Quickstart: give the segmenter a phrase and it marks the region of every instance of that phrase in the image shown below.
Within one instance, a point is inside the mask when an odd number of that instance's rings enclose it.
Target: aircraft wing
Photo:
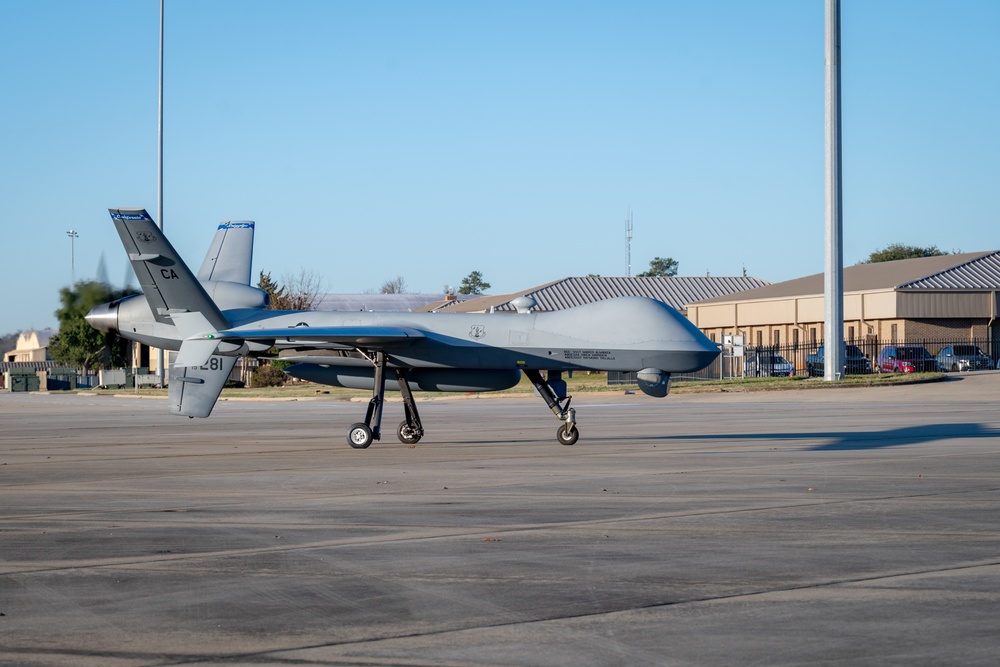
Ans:
[[[262,329],[231,329],[215,334],[216,339],[236,341],[240,340],[271,341],[275,344],[301,343],[305,346],[320,343],[337,344],[360,348],[385,349],[409,346],[424,339],[424,334],[419,330],[407,327],[369,326],[316,327],[293,327]]]
[[[383,350],[408,346],[424,339],[422,331],[406,327],[369,326],[319,327],[302,326],[277,328],[252,328],[215,330],[207,319],[199,312],[170,313],[171,319],[184,338],[174,361],[174,367],[203,367],[215,353],[220,342],[230,342],[239,345],[249,340],[269,345],[305,347],[335,344],[347,347]]]

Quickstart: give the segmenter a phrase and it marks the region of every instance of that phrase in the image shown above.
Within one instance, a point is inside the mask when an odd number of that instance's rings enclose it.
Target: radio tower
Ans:
[[[627,211],[626,226],[627,252],[627,277],[631,278],[631,245],[633,226],[631,209],[629,207]]]

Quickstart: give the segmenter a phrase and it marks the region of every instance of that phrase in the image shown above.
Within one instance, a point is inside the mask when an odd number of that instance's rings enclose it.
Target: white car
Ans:
[[[942,348],[936,358],[938,370],[946,372],[953,372],[990,369],[993,365],[991,358],[975,345],[971,344],[959,344]]]

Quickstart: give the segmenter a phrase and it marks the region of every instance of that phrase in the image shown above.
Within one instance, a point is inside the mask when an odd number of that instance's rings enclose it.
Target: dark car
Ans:
[[[933,372],[937,370],[937,361],[924,347],[913,345],[890,345],[882,348],[876,361],[876,369],[880,372],[900,372],[904,373],[923,372]]]
[[[857,345],[846,344],[845,348],[844,369],[845,374],[866,374],[872,372],[872,363]],[[811,376],[824,376],[824,347],[822,344],[815,353],[806,356],[807,374]]]
[[[960,371],[992,369],[993,365],[991,358],[975,345],[967,344],[960,344],[942,348],[937,357],[937,365],[939,370],[956,372]]]

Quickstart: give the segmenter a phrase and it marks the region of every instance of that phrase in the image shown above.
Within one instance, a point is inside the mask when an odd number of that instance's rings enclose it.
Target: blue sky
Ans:
[[[499,294],[571,275],[626,275],[625,212],[633,210],[632,274],[642,271],[656,255],[675,258],[683,275],[751,275],[776,282],[823,271],[824,0],[549,2],[283,2],[166,0],[164,219],[166,233],[191,265],[199,265],[218,221],[249,218],[257,222],[255,265],[278,278],[305,270],[319,274],[330,292],[362,293],[400,275],[411,292],[440,292],[477,269]],[[76,279],[95,276],[102,251],[112,281],[124,279],[127,264],[106,208],[137,206],[156,212],[157,0],[0,2],[0,222],[2,228],[0,333],[55,325],[59,288],[70,283],[70,228],[75,229]],[[843,0],[844,260],[848,266],[894,241],[967,251],[998,249],[1000,213],[1000,1]]]

